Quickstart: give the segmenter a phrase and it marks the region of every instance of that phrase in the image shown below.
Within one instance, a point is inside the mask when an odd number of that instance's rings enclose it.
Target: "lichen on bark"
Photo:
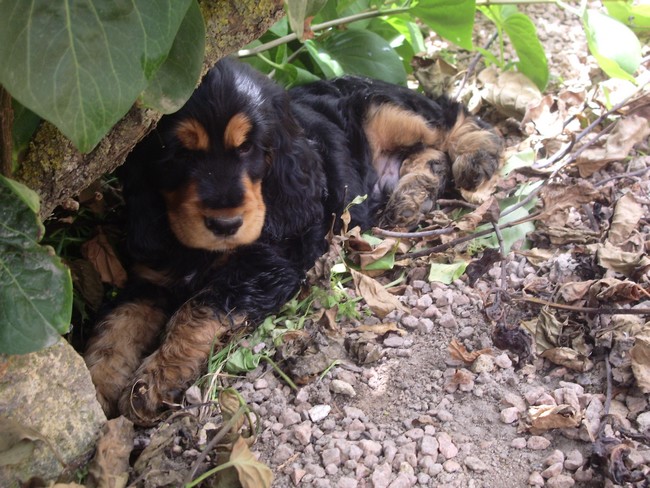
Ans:
[[[132,148],[154,127],[162,114],[135,106],[113,128],[97,147],[87,154],[80,153],[67,138],[48,122],[41,124],[31,142],[26,156],[19,169],[14,176],[37,192],[41,199],[41,218],[46,219],[56,206],[75,196],[99,177],[121,165]],[[205,72],[221,58],[232,53],[261,35],[283,15],[282,0],[199,0],[206,27],[206,46],[203,70]]]

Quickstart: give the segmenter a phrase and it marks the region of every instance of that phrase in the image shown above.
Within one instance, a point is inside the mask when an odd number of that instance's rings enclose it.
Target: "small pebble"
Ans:
[[[512,362],[507,354],[503,353],[494,358],[494,361],[495,365],[502,369],[508,369],[508,368],[512,367]]]
[[[556,463],[551,465],[542,471],[541,474],[543,478],[548,479],[560,475],[563,469],[563,464],[562,462],[558,462]]]
[[[399,348],[403,347],[405,343],[405,339],[401,336],[394,334],[390,334],[385,340],[384,338],[383,345],[386,347],[395,348]]]
[[[448,459],[448,460],[444,462],[442,466],[445,472],[452,473],[457,471],[461,469],[461,465],[459,463],[452,459]]]
[[[317,405],[308,410],[308,414],[312,422],[318,422],[326,418],[331,410],[331,407],[328,405]]]
[[[516,449],[522,449],[526,448],[527,444],[527,442],[525,438],[521,437],[517,438],[516,438],[511,441],[510,446]]]
[[[574,471],[583,466],[584,462],[584,458],[582,454],[579,450],[573,450],[568,453],[564,462],[564,468],[571,471]]]
[[[547,449],[550,445],[550,441],[544,437],[538,436],[531,436],[527,441],[527,447],[532,450],[542,450]]]
[[[543,462],[544,466],[550,466],[559,463],[563,463],[565,459],[564,453],[562,451],[555,449],[550,455],[545,458]]]
[[[334,393],[336,393],[351,397],[355,397],[356,393],[355,389],[348,382],[338,379],[333,379],[330,384],[330,390]]]
[[[550,488],[568,488],[572,487],[576,484],[574,480],[571,476],[565,475],[561,475],[561,474],[548,479],[546,480],[546,486]]]
[[[509,424],[513,423],[519,419],[519,411],[517,407],[512,407],[504,409],[500,412],[500,418],[503,423]]]
[[[492,356],[487,354],[480,354],[477,358],[472,364],[471,369],[473,372],[478,374],[483,373],[488,373],[494,371],[494,360]]]
[[[390,464],[384,462],[382,465],[376,466],[372,474],[371,479],[374,488],[386,488],[388,487],[392,477],[392,470]]]
[[[467,456],[464,461],[465,466],[466,466],[471,470],[477,472],[481,472],[485,471],[489,468],[483,461],[476,457],[472,456]]]
[[[531,486],[544,486],[545,482],[544,478],[543,478],[539,472],[534,472],[529,476],[528,483]]]
[[[443,432],[437,435],[438,444],[438,448],[439,452],[443,455],[445,459],[450,459],[454,457],[458,454],[458,449],[453,443],[449,434]]]

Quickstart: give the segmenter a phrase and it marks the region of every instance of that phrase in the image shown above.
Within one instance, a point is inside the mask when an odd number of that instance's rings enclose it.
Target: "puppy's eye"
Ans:
[[[248,155],[251,151],[253,147],[252,143],[249,141],[245,141],[235,149],[240,156],[243,156]]]

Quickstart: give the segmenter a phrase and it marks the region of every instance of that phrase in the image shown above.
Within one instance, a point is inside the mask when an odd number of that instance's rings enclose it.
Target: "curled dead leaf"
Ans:
[[[608,234],[608,241],[614,245],[619,245],[625,243],[638,226],[640,220],[645,214],[643,207],[636,199],[633,193],[627,193],[619,199],[616,203],[611,225]]]
[[[553,363],[580,372],[587,372],[593,368],[593,363],[590,359],[571,348],[563,347],[555,347],[544,351],[540,356],[547,359]]]
[[[491,67],[484,70],[478,75],[479,80],[484,84],[484,88],[482,92],[483,97],[505,115],[519,118],[523,115],[529,105],[538,103],[542,97],[539,90],[532,81],[521,73],[513,71],[508,71],[500,72],[495,68]]]
[[[650,133],[650,121],[643,117],[633,114],[619,120],[614,129],[607,137],[602,147],[592,147],[587,149],[580,154],[576,161],[577,166],[581,177],[585,179],[611,162],[623,159],[629,155],[635,145],[646,139]]]
[[[480,355],[485,354],[493,355],[493,352],[491,348],[486,348],[470,352],[460,343],[454,338],[450,342],[449,348],[448,348],[450,356],[454,359],[465,362],[467,364],[472,364]]]
[[[129,459],[133,446],[134,432],[133,423],[124,416],[109,420],[103,427],[97,445],[95,454],[88,467],[89,477],[87,483],[87,488],[122,488],[126,486],[129,478]]]
[[[463,215],[455,224],[456,228],[463,231],[472,231],[480,224],[486,222],[496,223],[499,219],[500,210],[496,198],[491,196],[470,213]]]
[[[525,421],[527,428],[532,434],[537,435],[549,430],[559,428],[574,428],[579,426],[582,420],[582,413],[578,411],[570,405],[565,404],[559,405],[549,405],[533,406],[529,407]]]
[[[256,459],[243,438],[241,436],[234,442],[229,461],[237,471],[242,488],[270,488],[273,478],[273,474],[270,468]]]
[[[359,326],[354,329],[354,332],[370,332],[380,336],[382,336],[390,332],[394,332],[402,336],[406,335],[407,331],[403,329],[399,328],[395,322],[391,322],[389,323],[383,323],[372,325],[366,325],[364,324]]]
[[[645,272],[650,266],[650,258],[643,251],[637,252],[626,252],[608,242],[597,245],[597,252],[598,264],[608,269],[624,275],[627,277],[636,277]]]
[[[407,311],[395,296],[391,294],[376,280],[354,270],[350,269],[356,291],[359,295],[363,297],[366,303],[375,314],[382,318],[392,311],[395,310]]]
[[[647,332],[641,333],[636,336],[634,345],[630,351],[631,367],[638,386],[646,394],[650,393],[650,324],[646,324],[645,328]]]
[[[119,287],[123,287],[127,280],[127,274],[106,235],[100,228],[98,234],[93,238],[82,245],[82,253],[85,259],[89,261],[100,275],[102,282],[111,284]]]

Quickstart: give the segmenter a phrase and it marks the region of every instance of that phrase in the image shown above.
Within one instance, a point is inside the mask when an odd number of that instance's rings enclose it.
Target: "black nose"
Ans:
[[[205,217],[205,226],[216,235],[223,235],[227,236],[235,234],[241,226],[243,222],[242,216],[235,216],[237,217],[225,218],[215,218]]]

